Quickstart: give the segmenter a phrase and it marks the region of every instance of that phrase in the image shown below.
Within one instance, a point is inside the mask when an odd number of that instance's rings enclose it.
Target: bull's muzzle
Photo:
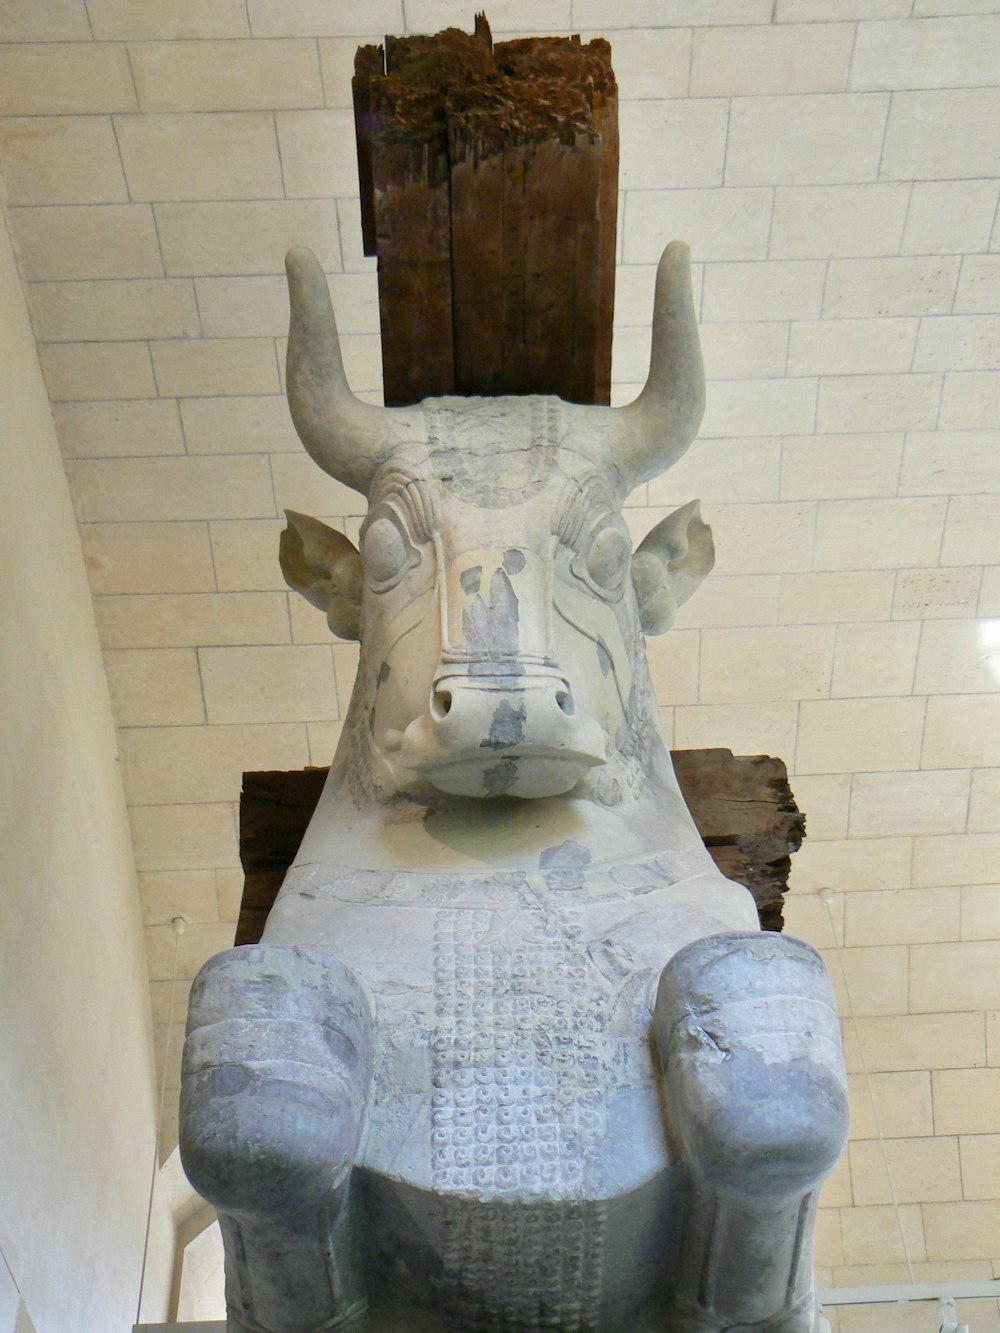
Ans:
[[[590,769],[605,762],[608,753],[604,732],[595,719],[577,714],[569,681],[557,672],[536,669],[524,674],[475,674],[471,671],[456,672],[446,667],[434,679],[428,711],[401,732],[389,733],[386,738],[390,761],[403,787],[422,781],[448,794],[486,798],[507,795],[529,798],[559,795],[570,791]]]

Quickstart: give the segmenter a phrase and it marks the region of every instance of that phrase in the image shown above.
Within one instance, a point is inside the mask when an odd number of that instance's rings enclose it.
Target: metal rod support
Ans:
[[[822,1290],[818,1293],[820,1305],[824,1307],[877,1304],[902,1303],[913,1301],[941,1301],[950,1298],[957,1300],[978,1299],[1000,1299],[1000,1280],[978,1282],[923,1284],[904,1284],[868,1287],[848,1287]]]

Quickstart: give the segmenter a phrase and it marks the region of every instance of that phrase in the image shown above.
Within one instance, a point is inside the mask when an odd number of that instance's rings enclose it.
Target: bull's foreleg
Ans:
[[[226,1250],[226,1287],[229,1333],[310,1333],[351,1326],[367,1305],[358,1256],[359,1239],[351,1198],[351,1176],[371,1081],[372,1024],[367,1002],[351,972],[315,950],[262,944],[233,949],[208,961],[192,987],[183,1067],[180,1138],[184,1169],[195,1188],[218,1209]]]
[[[750,1333],[811,1333],[818,1327],[813,1270],[813,1233],[820,1184],[837,1162],[846,1141],[848,1119],[845,1078],[836,1010],[828,977],[819,955],[803,942],[771,933],[710,936],[683,949],[663,970],[655,1006],[654,1025],[661,1056],[668,1116],[688,1175],[678,1261],[671,1285],[671,1333]]]

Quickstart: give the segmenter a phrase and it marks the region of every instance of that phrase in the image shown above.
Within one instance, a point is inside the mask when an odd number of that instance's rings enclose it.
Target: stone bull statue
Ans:
[[[359,547],[315,520],[290,513],[281,562],[289,584],[326,612],[334,634],[361,640],[360,670],[330,778],[260,943],[212,958],[192,988],[181,1106],[182,1157],[191,1182],[218,1209],[225,1242],[229,1333],[317,1333],[321,1330],[622,1330],[807,1332],[818,1326],[811,1250],[818,1187],[840,1156],[846,1133],[845,1085],[836,1012],[823,963],[807,944],[759,931],[751,894],[716,871],[684,806],[660,732],[642,636],[662,632],[714,562],[711,535],[694,501],[659,523],[633,553],[621,506],[631,490],[669,467],[693,440],[703,411],[704,385],[685,246],[673,244],[658,267],[650,375],[638,399],[618,410],[541,397],[432,400],[392,411],[361,403],[348,390],[326,280],[309,251],[291,252],[288,394],[297,431],[319,466],[369,499]]]

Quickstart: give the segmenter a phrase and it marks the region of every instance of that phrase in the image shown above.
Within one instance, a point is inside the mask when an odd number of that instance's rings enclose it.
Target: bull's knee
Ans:
[[[800,941],[771,933],[710,936],[683,949],[664,969],[657,994],[654,1023],[662,1059],[670,1116],[690,1167],[714,1189],[759,1198],[786,1198],[813,1190],[832,1169],[843,1151],[848,1125],[846,1087],[836,1006],[825,967],[814,949]]]
[[[350,1172],[360,1135],[371,1072],[372,1024],[367,1002],[355,978],[345,967],[317,952],[293,947],[260,945],[235,948],[208,961],[192,987],[182,1073],[180,1144],[184,1169],[197,1191],[227,1214],[290,1215],[328,1202]]]

